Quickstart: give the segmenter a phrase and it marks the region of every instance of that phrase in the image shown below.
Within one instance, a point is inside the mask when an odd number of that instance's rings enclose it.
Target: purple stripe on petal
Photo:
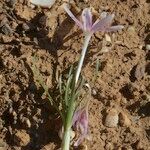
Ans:
[[[85,8],[82,13],[82,17],[84,29],[86,31],[91,29],[92,25],[92,14],[89,8]]]
[[[93,24],[92,29],[93,32],[101,31],[105,32],[111,25],[114,18],[114,14],[110,15],[109,15],[102,19],[98,22]]]
[[[73,14],[69,9],[67,4],[65,4],[67,3],[63,4],[63,6],[68,15],[70,16],[81,29],[83,29],[83,25],[82,24]]]

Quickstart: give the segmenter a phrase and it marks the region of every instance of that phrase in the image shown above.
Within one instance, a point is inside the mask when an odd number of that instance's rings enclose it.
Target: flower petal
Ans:
[[[100,31],[101,31],[105,32],[111,25],[114,18],[114,14],[110,15],[109,15],[104,18],[103,18],[99,21],[97,21],[93,24],[92,29],[93,32]]]
[[[77,126],[77,121],[78,121],[80,117],[82,112],[79,110],[77,112],[76,110],[73,116],[72,123],[73,128],[76,128]]]
[[[83,107],[83,108],[78,109],[80,110],[75,111],[75,113],[73,117],[73,124],[72,124],[75,130],[79,131],[80,132],[80,136],[76,142],[75,142],[74,146],[78,146],[84,139],[85,138],[87,137],[88,131],[88,111],[87,107]]]
[[[86,31],[90,30],[92,26],[92,14],[90,9],[89,8],[85,8],[82,13],[82,17],[84,29]]]
[[[78,138],[78,139],[74,144],[75,147],[77,147],[81,144],[85,137],[85,135],[83,135]]]
[[[68,15],[70,16],[81,29],[83,29],[83,25],[82,24],[73,14],[69,9],[67,4],[65,4],[67,3],[63,4],[63,6]]]
[[[124,28],[124,26],[120,25],[115,25],[117,26],[112,26],[107,29],[106,31],[109,32],[114,32],[120,30]]]

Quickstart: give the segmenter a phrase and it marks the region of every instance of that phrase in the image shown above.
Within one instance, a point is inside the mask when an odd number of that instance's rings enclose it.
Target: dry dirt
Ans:
[[[79,58],[83,41],[83,37],[82,33],[74,23],[67,15],[61,7],[63,1],[57,0],[51,9],[40,8],[31,6],[27,0],[0,0],[0,139],[0,150],[56,150],[60,148],[61,141],[58,136],[57,132],[60,125],[55,110],[51,108],[50,104],[46,97],[41,96],[44,91],[35,81],[31,67],[34,55],[38,56],[37,66],[47,85],[50,89],[51,93],[55,93],[56,77],[58,70],[63,71],[67,70],[70,65],[76,63]],[[103,34],[99,32],[92,37],[84,65],[82,74],[92,87],[92,97],[90,102],[89,115],[89,140],[85,140],[78,149],[91,150],[150,150],[150,47],[150,0],[73,0],[71,9],[75,14],[79,16],[85,7],[92,7],[96,19],[103,10],[109,13],[115,12],[115,18],[114,23],[123,25],[126,27],[121,31],[109,34],[112,40],[108,42]],[[95,83],[93,83],[93,78],[95,74],[95,65],[98,58],[101,64],[99,69],[97,78]]]

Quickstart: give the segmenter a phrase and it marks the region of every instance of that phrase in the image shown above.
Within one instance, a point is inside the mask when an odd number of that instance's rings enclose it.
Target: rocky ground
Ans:
[[[61,141],[58,135],[59,123],[58,117],[54,109],[51,107],[47,97],[43,96],[43,89],[36,81],[31,67],[33,62],[33,55],[38,58],[36,65],[50,90],[52,94],[55,98],[56,76],[58,71],[64,72],[69,66],[77,62],[79,58],[83,41],[83,36],[79,29],[60,6],[65,2],[61,0],[57,0],[51,9],[46,9],[32,6],[27,0],[0,0],[0,138],[0,150],[56,150],[60,148]],[[71,0],[71,9],[78,17],[83,9],[87,7],[91,7],[96,19],[105,10],[109,13],[115,13],[115,17],[114,24],[120,24],[126,26],[123,30],[116,33],[111,33],[105,36],[98,31],[92,38],[84,65],[82,73],[92,88],[92,97],[90,102],[89,115],[89,140],[85,140],[78,149],[91,150],[150,150],[150,0],[83,0]],[[92,82],[95,75],[96,59],[100,61],[100,66],[96,82]]]

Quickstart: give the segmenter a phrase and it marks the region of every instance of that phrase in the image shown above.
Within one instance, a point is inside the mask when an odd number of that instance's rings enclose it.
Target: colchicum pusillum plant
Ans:
[[[48,88],[44,83],[42,79],[39,75],[39,71],[37,70],[35,65],[33,64],[32,68],[34,75],[37,79],[40,84],[41,84],[51,103],[59,113],[63,123],[61,132],[62,138],[61,150],[69,150],[71,138],[71,135],[72,129],[79,133],[79,137],[76,138],[78,139],[74,142],[74,146],[79,146],[84,139],[85,138],[87,138],[88,134],[88,110],[89,100],[84,97],[85,101],[81,108],[81,96],[83,100],[83,98],[81,94],[81,90],[83,90],[83,86],[84,86],[88,89],[89,93],[91,93],[91,89],[89,85],[88,84],[84,84],[82,76],[80,77],[81,70],[87,49],[90,40],[93,34],[98,31],[105,32],[112,32],[117,31],[123,29],[122,25],[111,26],[112,22],[114,18],[114,14],[108,15],[105,11],[101,16],[101,20],[96,20],[95,23],[92,23],[92,16],[91,9],[89,8],[85,8],[82,13],[81,17],[81,21],[77,19],[69,9],[67,4],[63,4],[63,6],[68,15],[71,17],[83,32],[84,36],[84,43],[82,49],[81,55],[78,64],[77,69],[71,68],[67,77],[67,80],[62,80],[62,74],[59,78],[58,81],[59,93],[58,97],[59,101],[59,104],[55,101],[53,99],[50,95]],[[75,69],[75,75],[73,72]]]
[[[113,20],[115,15],[113,14],[107,15],[106,11],[101,14],[101,20],[99,19],[97,19],[93,24],[92,19],[92,15],[91,10],[90,8],[86,8],[82,11],[81,20],[81,21],[76,18],[70,10],[67,4],[65,3],[63,6],[68,15],[73,19],[77,26],[83,31],[84,37],[85,38],[84,41],[80,58],[77,68],[75,76],[75,86],[77,85],[81,71],[81,70],[85,56],[89,42],[93,34],[98,31],[105,32],[114,32],[120,30],[124,28],[125,27],[121,25],[111,26]],[[68,118],[68,116],[70,116],[70,120],[66,120],[68,125],[64,125],[64,131],[62,145],[62,149],[65,150],[69,150],[70,140],[70,132],[72,127],[76,130],[80,131],[80,136],[76,142],[75,141],[74,146],[78,146],[83,140],[87,136],[88,132],[88,102],[84,107],[77,109],[76,110],[73,106],[75,105],[75,100],[76,102],[75,98],[74,100],[70,106],[69,106],[71,109],[68,108],[68,110],[66,114],[66,118]]]

